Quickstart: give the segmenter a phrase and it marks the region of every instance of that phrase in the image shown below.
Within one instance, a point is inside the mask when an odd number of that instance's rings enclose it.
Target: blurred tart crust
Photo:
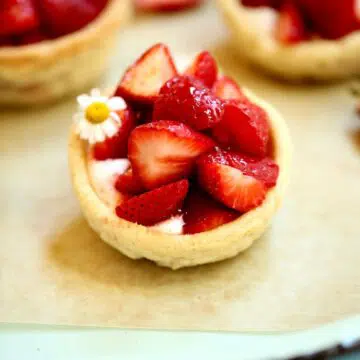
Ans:
[[[110,0],[107,6],[98,17],[84,28],[76,32],[60,38],[22,47],[0,47],[0,105],[29,105],[50,102],[69,94],[73,94],[85,89],[98,79],[107,66],[111,51],[115,44],[119,29],[128,21],[131,15],[131,0]]]
[[[273,29],[277,16],[277,12],[269,8],[252,8],[246,7],[238,0],[216,0],[219,9],[230,31],[234,46],[240,54],[252,62],[275,76],[294,81],[330,81],[343,79],[360,74],[360,64],[359,60],[360,48],[360,31],[354,32],[338,40],[315,39],[291,46],[284,46],[273,37]]]

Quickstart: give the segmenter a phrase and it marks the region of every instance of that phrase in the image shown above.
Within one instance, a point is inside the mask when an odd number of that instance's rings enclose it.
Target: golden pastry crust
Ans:
[[[89,86],[99,77],[106,67],[110,52],[116,42],[117,31],[129,18],[131,14],[131,0],[110,0],[108,5],[94,21],[84,28],[74,33],[55,40],[47,41],[24,47],[8,47],[0,48],[0,104],[11,105],[29,105],[53,101],[67,94],[79,92]]]
[[[279,206],[284,195],[284,191],[288,181],[292,146],[287,126],[283,118],[273,107],[249,93],[250,98],[265,109],[269,114],[274,142],[274,157],[280,168],[280,173],[276,187],[269,191],[263,204],[257,208],[245,214],[236,220],[210,231],[193,235],[171,235],[152,230],[147,227],[130,222],[117,217],[113,208],[109,208],[101,201],[92,187],[88,172],[86,143],[79,139],[72,126],[70,136],[68,150],[70,172],[74,189],[84,215],[90,225],[104,241],[129,257],[133,259],[147,258],[162,266],[178,269],[183,267],[192,266],[223,260],[234,256],[251,246],[254,241],[262,235],[268,226],[272,217]]]
[[[265,8],[249,8],[242,5],[239,0],[217,0],[218,7],[223,15],[224,19],[230,30],[234,45],[240,53],[252,62],[267,71],[281,78],[298,81],[306,80],[325,81],[337,80],[360,74],[360,63],[357,58],[360,51],[360,31],[354,32],[338,40],[330,40],[318,39],[291,46],[285,46],[274,39],[272,26],[277,15],[274,10]]]

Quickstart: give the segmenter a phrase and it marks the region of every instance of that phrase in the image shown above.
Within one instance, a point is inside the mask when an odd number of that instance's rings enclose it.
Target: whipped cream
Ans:
[[[177,215],[170,218],[151,227],[154,230],[156,230],[164,233],[176,235],[180,235],[183,234],[183,229],[184,223],[183,216],[181,215]]]
[[[126,172],[130,167],[130,163],[128,159],[111,159],[103,161],[98,161],[92,158],[88,158],[88,171],[92,186],[99,198],[109,207],[115,208],[118,203],[125,199],[115,188],[115,183],[118,176]],[[184,223],[182,215],[177,215],[166,220],[154,225],[149,228],[168,234],[179,235],[183,233],[183,229]]]
[[[88,171],[92,186],[99,198],[107,205],[111,207],[115,207],[123,198],[121,194],[115,189],[115,182],[118,176],[126,172],[130,168],[130,163],[128,159],[113,159],[102,161],[98,161],[92,158],[88,160]]]

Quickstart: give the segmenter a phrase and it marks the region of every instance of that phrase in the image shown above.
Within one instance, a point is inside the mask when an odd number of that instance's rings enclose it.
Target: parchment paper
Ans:
[[[285,204],[274,220],[272,228],[249,251],[229,261],[175,272],[161,268],[147,261],[131,261],[103,243],[89,228],[81,215],[69,182],[66,158],[67,131],[75,105],[72,99],[46,108],[18,111],[0,111],[0,270],[0,321],[5,322],[90,325],[152,328],[262,331],[307,328],[342,318],[360,312],[360,232],[359,227],[360,191],[360,121],[354,115],[354,100],[349,96],[346,85],[304,86],[281,84],[242,64],[226,43],[226,32],[214,9],[210,5],[197,11],[168,17],[140,18],[123,34],[112,67],[104,81],[105,85],[114,84],[126,65],[148,46],[157,41],[168,42],[174,51],[187,54],[205,48],[212,50],[225,71],[277,106],[288,121],[293,137],[295,152],[292,181]]]

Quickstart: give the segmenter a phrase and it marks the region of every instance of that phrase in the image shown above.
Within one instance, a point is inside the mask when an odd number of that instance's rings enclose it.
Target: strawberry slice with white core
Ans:
[[[173,59],[167,46],[163,44],[156,44],[148,50],[132,65],[126,71],[116,91],[116,96],[120,96],[128,100],[143,103],[152,103],[156,98],[162,85],[168,80],[177,75],[177,71]]]
[[[227,76],[222,76],[215,82],[212,89],[214,94],[220,98],[224,100],[229,100],[233,99],[238,100],[245,100],[247,99],[244,93],[243,92],[234,80]]]
[[[245,175],[241,170],[235,168],[221,163],[216,159],[210,156],[205,155],[198,159],[198,174],[199,182],[203,189],[207,191],[213,198],[219,201],[228,207],[244,213],[260,205],[266,197],[266,188],[264,183],[252,176]]]
[[[209,151],[214,148],[215,144],[212,139],[202,134],[195,131],[186,125],[176,121],[158,121],[137,127],[131,134],[129,138],[128,149],[128,156],[131,163],[134,174],[140,178],[145,188],[150,190],[165,184],[190,176],[198,156]]]
[[[218,70],[217,65],[215,60],[212,56],[208,51],[204,51],[197,55],[193,63],[189,66],[185,72],[185,75],[190,75],[202,81],[207,87],[211,88],[213,85],[217,78]]]
[[[169,184],[150,191],[125,201],[116,208],[116,213],[119,217],[132,222],[147,226],[151,226],[168,219],[180,211],[188,190],[189,185],[188,180],[180,180],[180,181]]]
[[[221,150],[218,149],[217,151],[212,151],[206,155],[209,161],[210,157],[212,161],[233,167],[242,171],[244,175],[248,175],[253,177],[258,180],[262,181],[267,188],[271,188],[276,185],[279,174],[279,167],[271,158],[267,157],[261,159],[253,157],[248,156],[244,154],[238,152]]]
[[[173,11],[179,11],[185,9],[194,7],[200,5],[203,0],[135,0],[135,5],[138,10],[145,11],[160,11],[164,12]]]

